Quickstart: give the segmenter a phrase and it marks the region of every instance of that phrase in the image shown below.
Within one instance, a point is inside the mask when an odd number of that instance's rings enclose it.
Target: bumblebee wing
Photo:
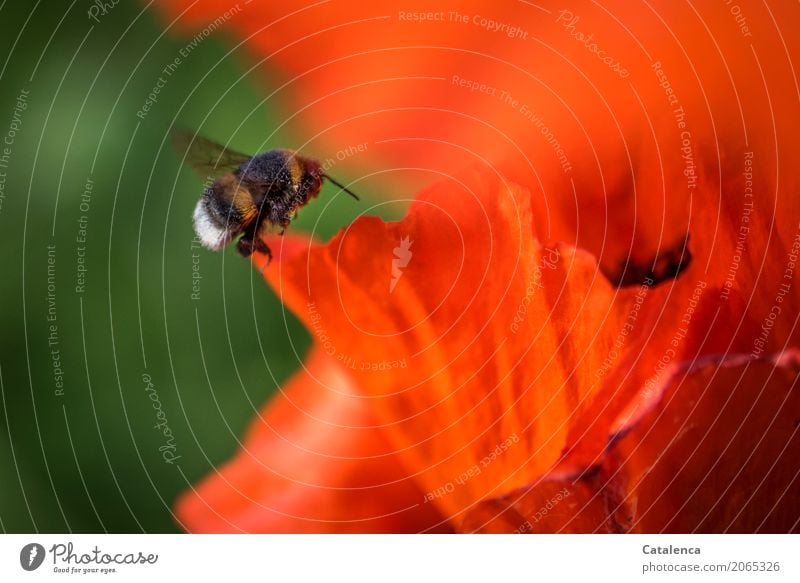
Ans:
[[[191,165],[203,178],[219,176],[236,171],[245,162],[250,160],[252,156],[227,148],[220,144],[190,131],[178,128],[174,128],[171,133],[172,143],[176,153]]]

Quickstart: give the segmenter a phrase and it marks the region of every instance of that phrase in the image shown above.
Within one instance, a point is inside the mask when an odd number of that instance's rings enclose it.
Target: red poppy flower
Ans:
[[[176,513],[191,531],[265,531],[381,532],[445,530],[500,532],[787,532],[799,529],[797,346],[800,183],[794,164],[800,95],[790,64],[800,41],[782,34],[777,23],[792,17],[765,9],[748,16],[747,32],[727,7],[664,6],[656,11],[578,2],[567,12],[547,6],[407,8],[409,14],[447,14],[446,22],[401,19],[396,6],[379,2],[353,9],[332,1],[300,9],[277,5],[244,9],[230,20],[252,49],[287,76],[287,101],[327,144],[368,143],[367,154],[354,160],[367,173],[384,160],[446,176],[417,196],[406,217],[395,224],[362,217],[325,245],[290,237],[270,242],[277,256],[264,273],[283,301],[306,325],[316,342],[303,371],[265,408],[236,457],[179,500]],[[230,3],[221,0],[190,9],[183,18],[195,27],[214,20]],[[512,38],[502,23],[519,25],[529,38]]]

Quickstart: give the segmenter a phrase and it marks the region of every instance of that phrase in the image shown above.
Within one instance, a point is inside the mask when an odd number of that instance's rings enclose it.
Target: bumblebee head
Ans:
[[[320,192],[322,186],[323,180],[327,180],[338,187],[352,197],[359,201],[359,197],[343,185],[324,172],[322,165],[317,160],[309,158],[302,158],[297,156],[299,168],[301,169],[298,174],[301,187],[310,197],[316,197]]]
[[[258,215],[258,209],[249,190],[242,185],[240,180],[230,173],[217,180],[205,190],[194,211],[193,216],[194,229],[202,244],[206,247],[213,250],[220,250],[246,230],[251,225]]]
[[[300,182],[308,191],[311,196],[316,197],[320,192],[324,175],[320,163],[316,160],[308,158],[300,158],[299,162],[302,169]]]

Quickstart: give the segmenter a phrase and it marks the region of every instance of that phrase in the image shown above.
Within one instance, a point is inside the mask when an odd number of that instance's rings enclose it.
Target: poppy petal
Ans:
[[[414,470],[423,495],[419,501],[434,504],[449,518],[490,494],[514,490],[549,469],[563,454],[576,412],[587,405],[603,383],[598,373],[634,302],[634,291],[617,290],[600,274],[593,256],[564,244],[545,247],[534,239],[529,192],[504,180],[490,169],[476,168],[421,193],[404,220],[391,224],[370,216],[358,220],[328,244],[308,247],[267,275],[285,303],[298,315],[318,342],[323,340],[372,400],[371,404],[404,465]]]
[[[602,463],[570,477],[551,476],[503,498],[488,500],[474,509],[462,525],[465,530],[487,532],[638,532],[642,533],[731,532],[797,532],[800,527],[800,474],[794,461],[800,453],[800,394],[797,390],[799,366],[798,351],[792,350],[771,359],[728,358],[721,366],[705,366],[672,376],[660,398],[660,405],[640,420],[628,433],[615,439]]]
[[[307,533],[342,532],[410,532],[447,529],[433,507],[419,504],[421,493],[398,462],[372,415],[368,401],[355,394],[348,373],[318,346],[312,349],[304,366],[268,404],[249,429],[236,456],[181,496],[174,508],[180,522],[190,532]]]

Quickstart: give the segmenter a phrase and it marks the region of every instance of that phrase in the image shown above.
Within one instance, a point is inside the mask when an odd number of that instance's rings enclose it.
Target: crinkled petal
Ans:
[[[399,464],[381,429],[377,426],[368,401],[354,393],[351,379],[345,370],[318,346],[309,354],[306,364],[268,404],[250,426],[238,454],[180,497],[176,505],[176,513],[181,524],[189,531],[203,533],[237,532],[260,533],[387,532],[412,532],[447,528],[433,507],[420,504],[420,493],[413,480]]]
[[[693,532],[784,533],[800,531],[800,470],[796,464],[800,451],[798,369],[797,351],[790,351],[775,358],[748,361],[748,357],[728,357],[728,361],[674,374],[659,397],[659,405],[638,421],[630,431],[614,440],[603,460],[594,467],[573,476],[550,475],[506,497],[484,501],[461,524],[465,530],[487,532],[597,532],[684,533]]]

